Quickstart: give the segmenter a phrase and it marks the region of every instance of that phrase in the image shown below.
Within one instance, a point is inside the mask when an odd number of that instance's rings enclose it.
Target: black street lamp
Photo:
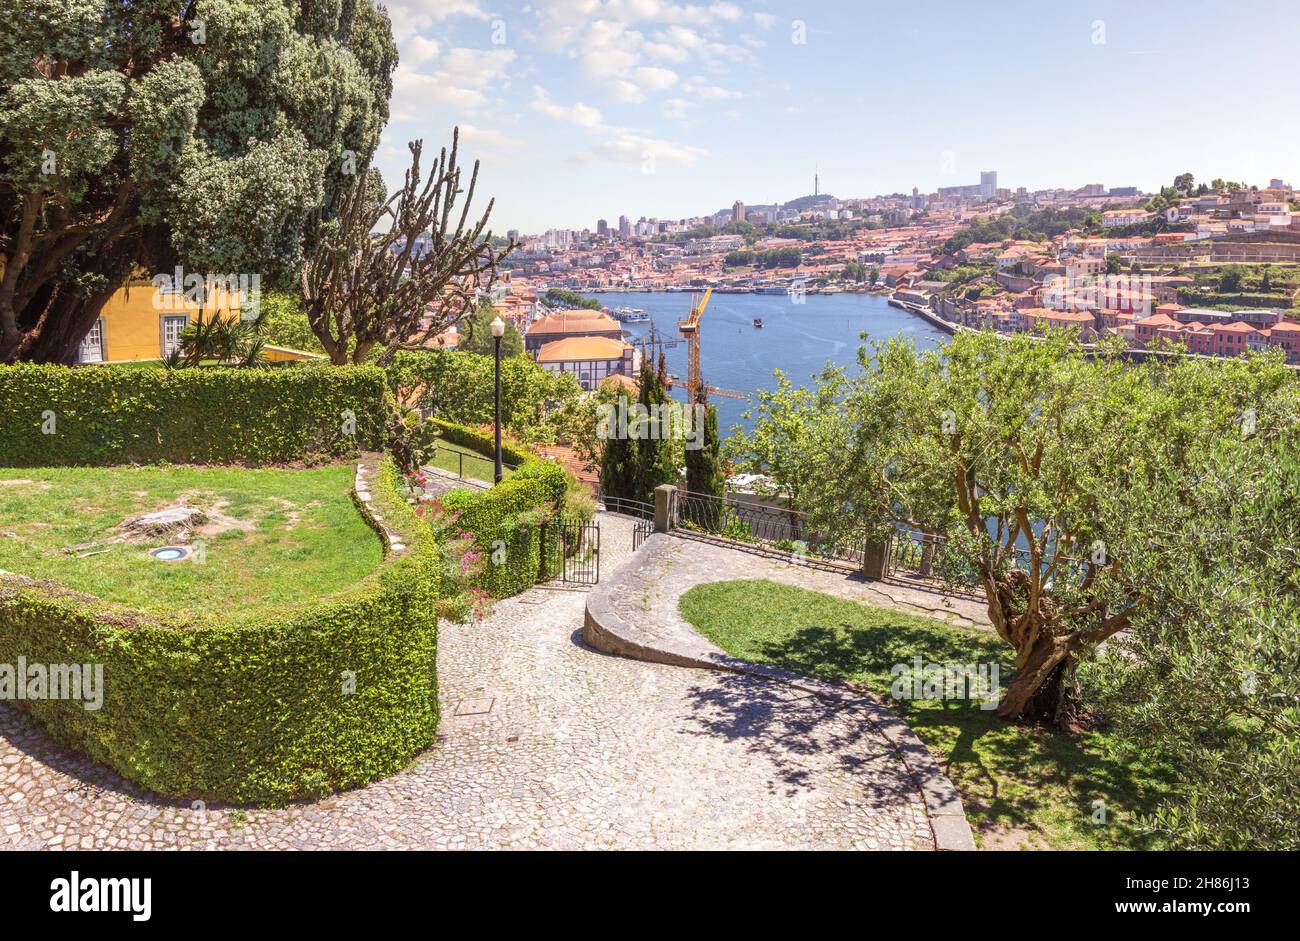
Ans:
[[[505,324],[498,315],[491,323],[491,330],[494,341],[495,418],[495,470],[494,483],[500,484],[503,478],[501,432],[501,380],[500,376],[501,360],[501,344],[505,329]]]

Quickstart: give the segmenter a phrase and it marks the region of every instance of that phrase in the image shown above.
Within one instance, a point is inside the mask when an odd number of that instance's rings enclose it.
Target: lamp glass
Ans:
[[[503,337],[505,328],[505,322],[498,316],[492,321],[491,326],[492,336],[498,338]]]

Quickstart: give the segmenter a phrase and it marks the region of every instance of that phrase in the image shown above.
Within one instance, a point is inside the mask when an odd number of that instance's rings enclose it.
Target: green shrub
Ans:
[[[565,499],[566,481],[563,469],[555,463],[534,459],[524,462],[509,480],[484,491],[461,489],[450,491],[441,502],[450,509],[461,511],[458,527],[475,534],[475,545],[488,561],[479,586],[495,598],[506,597],[528,589],[538,581],[542,568],[542,523],[556,514]]]
[[[239,802],[278,803],[298,798],[315,798],[396,772],[433,741],[437,725],[436,650],[437,547],[427,526],[398,494],[395,468],[386,458],[372,484],[373,500],[389,526],[405,535],[408,547],[358,584],[315,605],[224,622],[217,616],[164,620],[26,579],[0,578],[0,662],[6,663],[103,664],[103,706],[94,712],[73,700],[28,700],[22,704],[59,739],[147,787],[167,795]]]
[[[494,420],[494,366],[492,357],[468,352],[431,351],[399,351],[386,369],[394,391],[403,403],[428,410],[440,419],[465,425],[489,424]],[[547,370],[528,357],[503,358],[501,372],[502,423],[506,432],[526,441],[551,441],[556,433],[556,416],[579,399],[581,390],[573,374]]]
[[[438,436],[451,443],[476,452],[490,459],[495,458],[495,440],[493,435],[481,432],[475,429],[433,417],[428,420],[438,429]],[[502,459],[504,463],[517,467],[537,458],[531,452],[507,438],[503,437],[502,444]]]
[[[382,447],[385,437],[388,402],[384,373],[377,368],[320,366],[261,370],[222,368],[180,370],[18,365],[0,367],[0,398],[6,414],[0,428],[0,466],[76,466],[155,462],[254,465],[295,461]],[[355,419],[354,435],[345,419],[349,409]]]

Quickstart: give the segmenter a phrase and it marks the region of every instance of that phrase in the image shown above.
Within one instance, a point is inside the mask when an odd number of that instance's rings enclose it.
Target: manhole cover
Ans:
[[[177,561],[185,559],[192,553],[190,547],[172,546],[167,546],[153,549],[148,552],[154,558],[163,561]]]
[[[454,714],[458,716],[480,715],[489,713],[494,705],[494,698],[478,698],[476,699],[464,699],[459,702]]]

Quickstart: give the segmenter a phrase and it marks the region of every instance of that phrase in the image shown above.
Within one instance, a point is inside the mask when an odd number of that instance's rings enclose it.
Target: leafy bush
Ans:
[[[167,795],[239,802],[276,802],[317,797],[397,772],[433,740],[437,725],[436,654],[437,547],[425,522],[398,495],[396,469],[385,459],[372,485],[373,500],[389,526],[405,535],[407,548],[358,584],[315,605],[224,622],[217,616],[162,619],[23,578],[0,579],[0,662],[103,664],[103,707],[92,711],[72,699],[27,700],[22,705],[56,737],[147,787]]]
[[[256,328],[266,344],[325,355],[324,348],[312,330],[301,304],[300,298],[295,295],[281,292],[268,291],[263,294],[260,304],[260,315],[255,322]]]
[[[522,464],[511,478],[485,491],[459,489],[449,492],[442,501],[444,507],[460,512],[459,526],[475,535],[476,548],[488,561],[481,577],[481,586],[494,598],[506,597],[525,590],[537,582],[541,571],[543,544],[541,527],[562,505],[566,492],[566,478],[562,468],[551,462],[533,459]]]
[[[0,466],[77,466],[157,462],[255,465],[295,461],[326,455],[345,455],[382,446],[385,439],[388,404],[383,371],[373,367],[311,367],[261,370],[226,368],[179,370],[19,365],[0,367],[0,398],[7,414],[0,428]]]
[[[431,417],[428,421],[437,428],[439,437],[451,443],[476,452],[490,459],[495,459],[495,439],[493,435],[462,425]],[[502,461],[513,466],[520,466],[528,461],[537,459],[532,453],[516,443],[503,436],[502,445]]]
[[[389,380],[399,400],[409,406],[427,409],[438,419],[464,425],[488,424],[494,420],[494,366],[492,357],[465,352],[441,351],[398,351],[388,369]],[[501,372],[503,428],[515,437],[529,441],[551,441],[554,437],[557,416],[579,399],[581,390],[572,374],[548,371],[527,357],[511,357],[502,360]]]

